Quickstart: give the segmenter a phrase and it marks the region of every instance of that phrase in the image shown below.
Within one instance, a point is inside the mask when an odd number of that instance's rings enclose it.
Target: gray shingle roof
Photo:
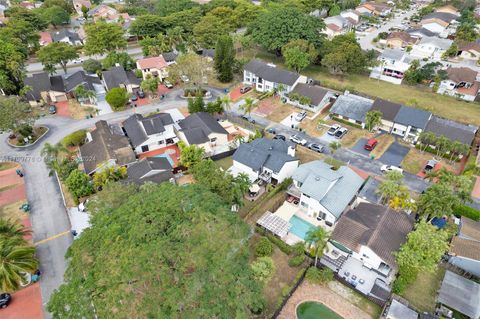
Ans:
[[[402,106],[399,111],[395,117],[394,122],[404,125],[422,129],[423,130],[426,126],[432,115],[432,113],[418,109],[405,106]]]
[[[137,147],[147,140],[149,135],[152,135],[166,131],[164,126],[173,124],[173,120],[170,114],[166,113],[158,113],[144,118],[142,114],[135,114],[131,116],[124,121],[123,124],[125,131],[131,142],[134,147]]]
[[[141,160],[131,165],[127,169],[127,178],[126,182],[132,182],[137,184],[141,184],[147,181],[158,183],[162,182],[167,181],[174,176],[172,172],[172,167],[169,161],[164,157],[149,157]]]
[[[413,34],[421,36],[426,36],[431,37],[436,35],[436,33],[429,30],[425,28],[415,28],[417,29],[411,28],[413,29],[408,29],[406,32],[410,34]]]
[[[122,66],[117,66],[109,69],[109,70],[102,72],[102,76],[106,86],[106,89],[109,90],[116,87],[120,87],[124,85],[132,84],[139,85],[141,81],[130,71],[125,71]]]
[[[254,171],[258,172],[261,168],[265,167],[276,173],[278,173],[287,162],[299,160],[295,157],[288,155],[288,145],[285,141],[279,140],[273,140],[265,138],[260,138],[248,143],[244,143],[240,145],[233,155],[233,160],[249,167]]]
[[[423,17],[422,21],[430,19],[438,19],[448,23],[450,23],[455,20],[458,19],[458,16],[454,14],[446,12],[433,12]]]
[[[295,181],[302,183],[300,190],[303,194],[307,195],[316,200],[338,219],[347,206],[357,193],[364,181],[361,177],[348,167],[342,165],[337,171],[333,170],[331,166],[322,161],[317,160],[300,165],[295,171],[292,177]]]
[[[396,268],[395,258],[393,253],[397,251],[406,240],[407,234],[413,229],[414,223],[414,218],[401,211],[396,211],[388,207],[367,203],[360,203],[357,207],[344,213],[337,223],[331,237],[331,239],[359,253],[361,246],[367,246],[392,267]]]
[[[162,54],[166,62],[174,62],[176,60],[177,56],[178,55],[174,52],[166,52]]]
[[[208,135],[212,133],[227,134],[229,133],[220,125],[216,119],[209,114],[204,112],[200,112],[189,115],[178,123],[187,140],[189,144],[202,144],[209,141]]]
[[[480,318],[480,284],[465,278],[447,270],[439,292],[438,301],[439,302],[468,316],[476,319]]]
[[[363,186],[358,195],[358,197],[363,199],[371,203],[378,204],[380,204],[381,200],[381,195],[377,192],[378,186],[379,186],[381,182],[373,177],[369,177],[367,181]]]
[[[60,41],[65,38],[68,38],[69,42],[74,43],[81,40],[78,34],[74,32],[70,31],[66,29],[64,29],[54,32],[51,33],[52,38],[53,42],[56,42]]]
[[[329,92],[329,91],[319,86],[311,85],[302,83],[298,83],[292,91],[293,92],[298,94],[302,96],[309,97],[311,100],[311,104],[316,106],[320,104],[324,98]]]
[[[65,88],[64,81],[62,77],[63,76],[54,76],[50,77],[51,86],[51,90],[58,92],[65,92]]]
[[[339,96],[329,112],[350,118],[351,119],[363,122],[365,121],[365,114],[370,110],[372,106],[374,101],[366,98],[351,94]]]
[[[426,44],[430,44],[443,50],[445,50],[449,49],[453,42],[453,41],[449,39],[445,39],[439,38],[435,36],[431,37],[425,36],[419,41],[418,45]]]
[[[382,119],[393,122],[394,119],[397,114],[402,106],[401,104],[400,104],[377,98],[374,102],[372,106],[371,110],[377,110],[381,112],[382,112]]]
[[[24,83],[25,86],[29,86],[33,89],[27,93],[26,96],[27,100],[31,101],[40,100],[41,98],[41,92],[45,92],[51,90],[51,84],[49,75],[45,72],[34,74],[30,77],[25,78]]]
[[[391,319],[417,319],[418,317],[418,313],[406,306],[394,299],[393,299],[390,306],[389,305],[387,317]]]
[[[81,70],[72,74],[64,79],[65,87],[66,92],[70,92],[80,85],[83,84],[86,89],[89,90],[95,90],[93,84],[101,84],[101,82],[99,78],[95,76],[89,75],[88,75],[82,70]]]
[[[467,125],[441,118],[436,116],[432,116],[426,127],[425,131],[433,133],[438,136],[444,136],[451,140],[458,141],[465,144],[470,145],[472,142],[479,127],[472,125]]]
[[[299,74],[289,71],[285,70],[256,59],[254,59],[247,63],[243,68],[259,77],[274,83],[281,83],[290,86],[294,84],[300,76]]]

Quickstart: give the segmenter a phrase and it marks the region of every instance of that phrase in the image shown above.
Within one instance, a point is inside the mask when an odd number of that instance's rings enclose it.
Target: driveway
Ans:
[[[365,144],[367,143],[368,139],[364,138],[360,138],[355,145],[351,147],[351,150],[362,155],[369,157],[370,155],[370,151],[364,149]]]
[[[408,147],[402,145],[397,142],[392,143],[390,146],[379,159],[382,163],[387,164],[385,165],[401,166],[401,163],[410,150]]]
[[[334,136],[327,134],[329,133],[324,133],[319,139],[328,145],[329,144],[332,142],[340,142],[341,144],[341,140],[334,137]]]

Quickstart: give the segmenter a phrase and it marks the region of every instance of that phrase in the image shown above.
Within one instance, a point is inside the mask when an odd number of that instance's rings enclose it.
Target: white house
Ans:
[[[61,42],[66,43],[72,45],[82,45],[83,43],[80,37],[77,33],[64,29],[62,29],[62,30],[54,32],[51,33],[51,35],[53,42]]]
[[[322,226],[331,230],[344,211],[354,203],[356,196],[364,181],[362,178],[351,169],[345,166],[341,166],[338,170],[333,170],[333,167],[322,161],[318,160],[300,165],[292,175],[293,183],[287,192],[290,195],[298,198],[300,203],[300,207],[308,217],[315,218],[322,223]]]
[[[299,159],[295,157],[295,148],[288,143],[282,140],[274,139],[260,138],[248,143],[244,143],[240,145],[233,155],[233,166],[228,170],[232,175],[236,176],[241,173],[247,174],[252,182],[259,180],[275,185],[282,182],[287,178],[292,176],[293,172],[297,169],[299,163]]]
[[[403,50],[399,49],[385,49],[378,59],[379,63],[377,66],[373,67],[369,77],[372,78],[377,79],[395,84],[400,84],[403,80],[405,72],[409,69],[411,62],[411,58]]]
[[[447,39],[443,39],[436,37],[423,37],[418,43],[412,46],[412,50],[410,54],[413,58],[420,59],[425,59],[441,60],[442,56],[445,52],[445,51],[449,49],[453,42],[452,40]]]
[[[361,126],[363,129],[365,126],[365,119],[366,113],[370,110],[372,106],[374,101],[370,99],[360,96],[352,94],[347,91],[346,90],[344,95],[340,95],[336,100],[330,110],[331,115],[340,119]]]
[[[326,27],[324,31],[323,31],[327,36],[327,38],[331,39],[336,36],[349,32],[353,29],[353,25],[351,21],[348,19],[340,15],[336,15],[338,16],[333,16],[325,18],[324,21]]]
[[[168,73],[167,68],[168,64],[167,63],[162,55],[155,57],[149,57],[137,60],[136,64],[138,69],[142,71],[142,76],[145,80],[149,74],[154,77],[158,77],[161,81],[168,77]]]
[[[140,154],[165,147],[169,145],[175,144],[178,142],[178,138],[175,132],[175,126],[176,124],[169,113],[158,113],[145,117],[140,114],[135,114],[129,117],[123,123],[123,128],[133,147],[136,154]]]
[[[336,98],[335,93],[319,86],[302,83],[298,83],[290,93],[285,96],[287,103],[291,104],[300,108],[308,110],[316,113],[320,111],[322,112],[328,109],[328,107],[332,105]],[[300,103],[302,100],[302,96],[309,103]]]
[[[425,129],[428,123],[432,117],[432,113],[420,109],[408,107],[402,105],[394,119],[394,124],[392,129],[391,134],[397,135],[401,137],[405,140],[409,142],[415,143],[418,139],[420,135]]]
[[[294,88],[297,83],[306,83],[307,79],[306,77],[293,72],[282,69],[277,67],[273,64],[266,63],[257,59],[253,59],[244,66],[244,76],[243,83],[247,85],[253,85],[254,89],[260,92],[266,92],[281,88],[283,93],[288,93]]]
[[[472,220],[463,216],[460,222],[458,234],[452,239],[449,252],[449,263],[450,263],[480,278],[480,222]]]

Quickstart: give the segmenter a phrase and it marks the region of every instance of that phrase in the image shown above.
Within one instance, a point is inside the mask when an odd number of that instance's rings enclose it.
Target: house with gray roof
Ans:
[[[379,128],[384,131],[390,133],[392,129],[394,124],[394,120],[399,111],[402,106],[401,104],[396,103],[383,99],[377,98],[374,102],[372,106],[371,111],[378,111],[382,113],[381,120],[381,124]]]
[[[418,319],[419,314],[417,312],[410,308],[406,305],[400,302],[393,298],[390,304],[386,310],[386,319]]]
[[[160,183],[169,181],[175,178],[174,177],[172,165],[166,157],[147,157],[127,167],[127,178],[123,182],[127,183],[142,184],[146,182]]]
[[[136,161],[136,157],[127,138],[108,124],[107,122],[102,120],[95,123],[95,129],[92,131],[87,133],[87,141],[84,145],[80,146],[80,157],[82,161],[84,170],[86,173],[90,175],[112,166],[126,166]]]
[[[316,85],[312,85],[304,83],[297,83],[291,92],[285,96],[287,103],[309,111],[315,112],[323,111],[327,109],[332,105],[336,98],[335,93],[326,89]],[[308,103],[301,103],[301,99],[302,97],[307,99]]]
[[[81,45],[84,43],[83,42],[78,34],[67,29],[64,29],[51,33],[52,38],[53,42],[61,42],[66,43],[72,45]]]
[[[449,308],[457,311],[473,319],[480,319],[480,284],[456,274],[448,270],[447,270],[440,289],[437,300],[439,303]]]
[[[134,89],[140,88],[141,79],[137,78],[132,71],[127,71],[121,66],[115,66],[106,71],[102,71],[102,81],[107,91],[112,90],[110,89],[118,87],[126,89],[128,93],[133,93]]]
[[[133,147],[136,153],[139,154],[159,149],[177,143],[179,140],[175,132],[175,124],[170,114],[168,113],[157,113],[145,117],[140,114],[135,114],[126,119],[123,123],[123,128]]]
[[[300,165],[292,174],[293,184],[286,193],[299,198],[300,206],[303,211],[310,217],[316,218],[318,221],[322,221],[324,226],[328,229],[332,228],[345,210],[355,202],[356,196],[364,181],[358,174],[348,167],[342,166],[336,170],[330,165],[322,161],[318,160]]]
[[[363,97],[345,92],[345,94],[338,97],[330,110],[331,115],[340,119],[359,125],[363,128],[365,127],[365,117],[366,113],[370,110],[372,106],[374,101]]]
[[[244,71],[243,84],[253,86],[256,91],[263,92],[267,92],[282,88],[281,92],[288,93],[293,89],[297,83],[307,83],[307,78],[297,73],[282,69],[273,64],[264,62],[257,59],[253,59],[244,66]]]
[[[470,146],[472,143],[478,130],[478,127],[470,124],[467,125],[450,120],[442,118],[436,116],[432,116],[426,127],[425,132],[431,132],[437,136],[443,136],[453,141],[457,141]]]
[[[67,97],[65,93],[64,86],[63,78],[60,76],[55,76],[51,77],[45,72],[34,74],[24,79],[24,85],[29,87],[32,89],[26,93],[25,97],[31,106],[39,106],[44,104],[66,101]]]
[[[453,42],[452,40],[448,39],[443,39],[435,36],[433,37],[429,37],[425,36],[416,44],[412,46],[412,50],[409,55],[416,59],[431,59],[440,61],[445,51],[449,49]]]
[[[287,142],[277,139],[258,138],[248,143],[244,143],[239,146],[233,155],[233,164],[229,171],[232,175],[236,176],[241,173],[246,174],[252,183],[258,180],[274,184],[280,183],[287,178],[292,176],[293,172],[298,168],[299,160],[295,155],[295,148]]]
[[[205,112],[198,112],[189,115],[178,123],[179,127],[177,131],[178,137],[187,145],[196,145],[204,149],[205,153],[210,156],[230,150],[229,146],[228,133],[222,125],[211,115]]]
[[[400,84],[403,80],[405,72],[409,69],[412,60],[409,54],[402,50],[398,48],[391,49],[387,48],[381,54],[378,58],[379,63],[371,69],[370,77],[373,78],[389,82],[395,84]]]
[[[408,107],[402,105],[394,119],[394,125],[391,132],[392,134],[397,135],[401,137],[405,140],[414,143],[418,140],[419,136],[425,129],[428,123],[432,117],[432,113],[416,108]]]

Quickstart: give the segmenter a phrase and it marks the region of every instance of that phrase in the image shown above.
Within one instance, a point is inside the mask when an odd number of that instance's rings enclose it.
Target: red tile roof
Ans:
[[[160,56],[141,59],[137,61],[137,63],[140,69],[149,69],[153,68],[160,69],[167,67],[167,63],[161,54]]]

